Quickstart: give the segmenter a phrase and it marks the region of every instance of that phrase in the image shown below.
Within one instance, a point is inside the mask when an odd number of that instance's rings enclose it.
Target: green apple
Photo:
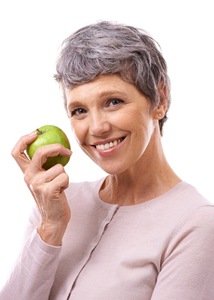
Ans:
[[[37,137],[35,141],[28,145],[26,151],[31,160],[37,148],[47,145],[52,144],[60,144],[69,149],[71,149],[70,147],[70,143],[68,138],[62,129],[54,125],[45,125],[36,129],[38,137]],[[48,157],[47,161],[44,163],[43,168],[47,170],[48,169],[55,165],[61,163],[64,167],[68,162],[70,158],[71,157],[63,157],[59,155],[55,157]]]

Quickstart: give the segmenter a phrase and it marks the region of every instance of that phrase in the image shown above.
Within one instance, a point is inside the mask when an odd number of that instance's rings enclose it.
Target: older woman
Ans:
[[[57,165],[45,171],[42,166],[48,157],[58,154],[68,157],[72,153],[60,145],[53,145],[39,148],[31,162],[25,154],[25,149],[36,137],[36,133],[23,136],[14,147],[12,154],[23,172],[25,181],[35,199],[37,206],[30,219],[26,243],[10,277],[0,295],[0,300],[49,300],[84,300],[143,300],[192,300],[198,299],[211,300],[214,296],[214,207],[192,186],[178,177],[167,161],[161,143],[161,137],[170,103],[170,87],[166,63],[156,43],[145,31],[129,26],[107,22],[99,22],[80,29],[65,40],[57,65],[57,72],[55,76],[63,91],[66,110],[73,130],[80,147],[94,162],[108,174],[105,178],[92,182],[70,183],[63,166]]]

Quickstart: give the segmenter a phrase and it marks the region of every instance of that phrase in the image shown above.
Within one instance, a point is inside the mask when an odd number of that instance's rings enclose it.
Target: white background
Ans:
[[[40,126],[48,123],[57,125],[64,129],[70,139],[74,153],[70,163],[65,167],[73,181],[96,179],[104,174],[78,149],[73,137],[68,120],[64,110],[63,103],[57,84],[53,81],[53,74],[55,70],[55,63],[62,40],[79,27],[101,20],[116,21],[146,29],[160,43],[164,55],[168,63],[169,73],[172,84],[172,103],[169,114],[169,119],[165,126],[163,141],[165,152],[171,165],[180,177],[196,186],[200,191],[214,203],[213,179],[214,153],[213,139],[214,93],[214,46],[213,39],[214,23],[212,1],[182,0],[178,1],[166,0],[133,0],[129,1],[67,0],[38,0],[34,1],[26,0],[9,0],[0,2],[0,109],[1,113],[0,124],[1,193],[0,204],[0,286],[3,284],[17,255],[25,226],[33,201],[23,181],[23,175],[9,153],[21,135],[28,133]]]

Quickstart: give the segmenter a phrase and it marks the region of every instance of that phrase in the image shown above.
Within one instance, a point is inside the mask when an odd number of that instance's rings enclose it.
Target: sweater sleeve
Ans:
[[[160,272],[157,281],[151,300],[179,300],[183,299],[194,300],[213,300],[214,296],[214,206],[205,206],[198,209],[196,213],[182,225],[170,242],[170,245],[166,252],[164,261]]]
[[[8,280],[0,292],[0,300],[12,300],[16,299],[27,300],[36,300],[40,299],[44,300],[48,300],[49,295],[51,288],[53,284],[54,278],[59,261],[59,256],[61,251],[61,247],[56,247],[48,245],[42,241],[37,232],[35,227],[30,236],[26,241],[22,251],[18,259],[17,260]]]

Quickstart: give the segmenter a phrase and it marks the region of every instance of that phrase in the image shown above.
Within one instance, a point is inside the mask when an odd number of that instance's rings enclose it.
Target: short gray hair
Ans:
[[[76,31],[63,41],[61,51],[57,62],[55,78],[63,88],[67,88],[71,89],[76,86],[90,81],[99,75],[112,74],[118,74],[122,78],[135,85],[137,89],[147,97],[153,107],[158,106],[162,100],[162,94],[160,91],[160,86],[165,88],[167,96],[168,108],[170,104],[170,81],[167,72],[167,67],[166,62],[160,50],[158,43],[145,31],[131,26],[106,21],[102,21],[84,27]],[[159,121],[160,130],[162,135],[162,127],[168,116],[165,114],[164,118]]]

